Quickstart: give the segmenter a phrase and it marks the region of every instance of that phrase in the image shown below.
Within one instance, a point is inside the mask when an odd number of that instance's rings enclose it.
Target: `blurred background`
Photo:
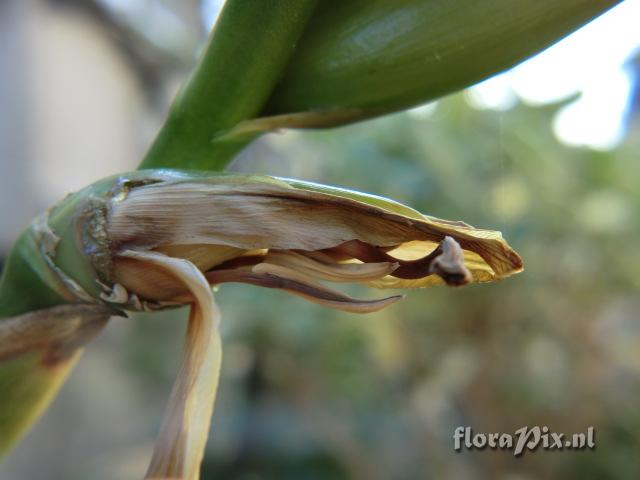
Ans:
[[[281,175],[349,187],[394,198],[432,215],[500,230],[525,260],[526,272],[499,284],[412,291],[406,300],[382,312],[365,316],[334,312],[279,292],[226,284],[216,294],[223,313],[224,367],[202,478],[255,479],[640,479],[640,116],[640,1],[628,1],[524,65],[466,91],[414,110],[344,128],[319,132],[291,132],[265,137],[247,149],[233,164],[233,170]],[[134,169],[164,117],[175,90],[194,61],[223,2],[162,0],[5,0],[0,5],[0,256],[5,256],[18,232],[38,213],[64,195],[108,174]],[[49,411],[0,467],[1,480],[141,479],[177,368],[185,324],[184,312],[114,320],[90,347]],[[457,426],[471,426],[475,432],[506,432],[537,425],[570,434],[595,427],[596,450],[553,452],[540,449],[516,459],[510,451],[453,451],[453,432]],[[367,297],[381,293],[355,289],[349,293]]]

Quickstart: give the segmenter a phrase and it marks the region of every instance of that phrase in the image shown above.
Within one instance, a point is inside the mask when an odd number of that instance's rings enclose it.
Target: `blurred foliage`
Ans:
[[[640,254],[633,239],[640,236],[640,188],[639,141],[632,135],[617,151],[605,152],[568,148],[555,141],[549,123],[557,106],[535,109],[520,105],[507,112],[476,111],[459,94],[429,107],[337,130],[314,133],[289,133],[264,140],[233,165],[236,170],[271,173],[351,187],[392,197],[435,216],[464,220],[477,226],[500,229],[524,258],[526,271],[506,282],[455,289],[441,288],[412,292],[405,301],[374,315],[358,316],[323,309],[286,294],[236,285],[224,285],[217,295],[223,314],[225,356],[222,381],[203,478],[263,479],[324,478],[403,479],[434,478],[470,479],[639,478],[640,418],[636,405],[640,394],[640,326],[637,322]],[[513,432],[522,426],[547,425],[553,431],[573,433],[595,426],[597,450],[556,452],[539,450],[515,459],[509,451],[453,452],[453,430],[463,424],[479,432]],[[156,401],[170,388],[175,360],[164,353],[181,335],[179,322],[146,319],[131,324],[122,365]]]

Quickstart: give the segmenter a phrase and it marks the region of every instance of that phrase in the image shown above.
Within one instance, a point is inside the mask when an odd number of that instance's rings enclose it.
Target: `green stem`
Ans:
[[[223,134],[240,122],[253,117],[261,110],[279,79],[318,0],[228,0],[212,33],[210,41],[197,67],[175,99],[165,123],[139,168],[152,168],[165,167],[214,170],[222,170],[230,161],[256,134],[228,137]]]
[[[39,257],[36,240],[27,229],[16,241],[10,253],[0,279],[0,319],[22,314],[67,303],[64,297],[57,293],[41,274],[42,266],[35,263]]]

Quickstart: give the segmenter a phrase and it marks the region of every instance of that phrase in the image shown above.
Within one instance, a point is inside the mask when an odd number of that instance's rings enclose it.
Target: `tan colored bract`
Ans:
[[[357,300],[326,286],[325,282],[363,284],[378,288],[414,288],[444,284],[455,286],[502,279],[522,270],[522,261],[497,232],[473,228],[465,223],[437,219],[390,200],[344,189],[273,177],[240,175],[207,175],[173,171],[138,172],[105,180],[67,199],[51,215],[49,225],[56,234],[55,257],[51,259],[57,271],[85,293],[92,293],[96,301],[123,310],[159,309],[191,304],[185,351],[146,478],[198,478],[215,399],[222,355],[218,313],[210,286],[236,282],[283,290],[325,306],[356,313],[374,312],[403,298],[400,294],[374,300]]]
[[[455,285],[501,279],[521,270],[521,260],[497,232],[477,229],[460,222],[445,221],[421,215],[392,201],[349,191],[268,177],[227,175],[199,179],[179,179],[146,185],[131,190],[123,201],[114,202],[109,218],[109,234],[113,252],[121,248],[157,252],[191,261],[204,273],[210,283],[240,282],[282,289],[337,308],[366,312],[380,308],[390,302],[356,301],[323,286],[318,281],[365,283],[376,287],[413,288],[445,283]],[[112,279],[145,300],[183,302],[186,292],[165,274],[129,258],[119,258],[116,254]]]

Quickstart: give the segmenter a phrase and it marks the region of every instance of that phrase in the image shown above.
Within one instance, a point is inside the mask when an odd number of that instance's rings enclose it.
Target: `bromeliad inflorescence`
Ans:
[[[262,176],[221,174],[209,175],[177,171],[162,170],[137,172],[106,179],[70,196],[36,222],[24,235],[23,246],[15,251],[10,262],[28,262],[34,279],[49,286],[51,300],[44,308],[70,302],[86,309],[89,303],[111,312],[154,310],[192,305],[184,355],[146,477],[196,479],[204,450],[217,387],[222,351],[219,330],[219,316],[210,285],[236,282],[283,290],[326,306],[352,312],[365,313],[379,310],[403,298],[397,295],[375,300],[357,300],[327,286],[322,282],[366,284],[378,288],[413,288],[444,284],[455,286],[504,278],[522,269],[520,257],[511,249],[498,232],[476,229],[466,224],[433,218],[385,198],[300,181]],[[33,342],[46,356],[63,360],[65,355],[56,355],[60,342]],[[70,342],[69,329],[65,330],[65,351],[82,346],[82,322],[76,322],[78,338]],[[16,317],[23,329],[29,329],[30,317]]]

